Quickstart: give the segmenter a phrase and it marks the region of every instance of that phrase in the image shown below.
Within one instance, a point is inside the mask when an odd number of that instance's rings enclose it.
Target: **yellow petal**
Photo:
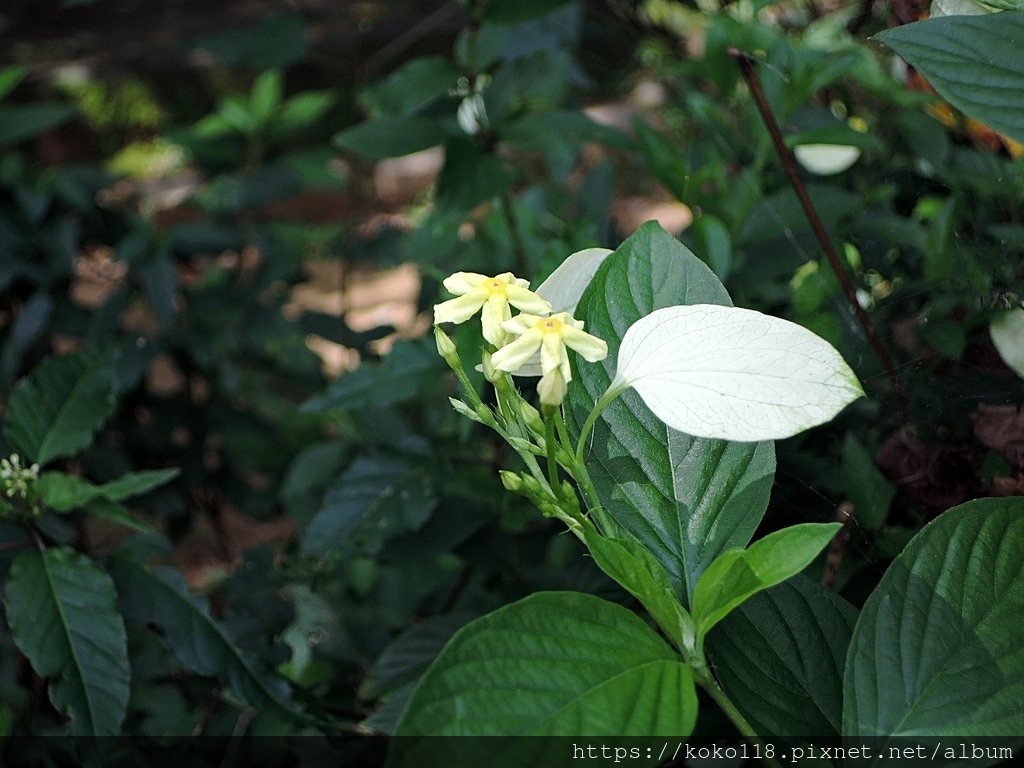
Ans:
[[[550,303],[543,299],[535,293],[522,286],[516,285],[510,285],[506,291],[509,303],[526,313],[534,315],[546,315],[550,313],[552,309]]]
[[[444,287],[453,294],[458,295],[466,294],[473,289],[479,287],[490,278],[477,273],[463,272],[457,272],[445,279],[443,282]]]
[[[543,318],[539,316],[526,313],[522,313],[513,318],[502,323],[502,327],[507,331],[516,335],[521,335],[541,321]]]
[[[579,354],[589,362],[597,362],[607,357],[608,349],[606,342],[577,328],[565,326],[561,334],[565,344]]]
[[[492,355],[491,362],[495,368],[509,372],[515,371],[532,357],[541,345],[544,334],[537,329],[529,329],[517,339],[507,344]]]
[[[483,306],[482,317],[482,328],[484,338],[496,347],[502,347],[507,340],[508,335],[502,327],[502,323],[510,319],[511,315],[507,299],[504,294],[490,293]]]
[[[479,311],[485,302],[488,294],[482,289],[475,289],[457,298],[449,300],[434,306],[434,323],[438,324],[446,322],[461,323],[469,319]]]

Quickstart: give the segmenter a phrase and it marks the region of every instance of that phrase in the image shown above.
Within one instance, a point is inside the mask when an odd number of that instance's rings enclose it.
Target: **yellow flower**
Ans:
[[[496,347],[502,347],[510,336],[501,324],[511,319],[510,305],[535,316],[551,313],[551,305],[528,289],[528,281],[517,278],[511,273],[503,273],[491,278],[475,273],[459,272],[445,279],[443,284],[447,290],[458,297],[434,306],[434,323],[439,324],[444,322],[463,323],[482,310],[481,316],[484,338]]]
[[[607,343],[583,331],[584,324],[567,313],[559,313],[548,317],[542,317],[530,314],[522,314],[503,323],[504,330],[519,335],[518,339],[504,346],[492,356],[491,362],[495,369],[512,372],[529,362],[539,349],[542,377],[538,385],[541,402],[546,405],[559,405],[564,397],[571,372],[566,348],[571,348],[589,362],[596,362],[605,358],[608,352]]]

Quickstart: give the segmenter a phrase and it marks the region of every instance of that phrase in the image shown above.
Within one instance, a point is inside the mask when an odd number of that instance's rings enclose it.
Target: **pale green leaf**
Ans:
[[[751,310],[711,305],[664,307],[637,321],[623,336],[613,388],[634,388],[654,414],[672,428],[695,436],[740,441],[781,439],[829,421],[849,403],[863,395],[859,382],[835,348],[800,325]]]
[[[700,636],[704,635],[731,611],[754,594],[775,585],[800,572],[826,547],[842,525],[835,523],[820,524],[805,523],[781,529],[753,543],[745,550],[733,550],[724,553],[708,567],[697,584],[693,599],[693,616]]]

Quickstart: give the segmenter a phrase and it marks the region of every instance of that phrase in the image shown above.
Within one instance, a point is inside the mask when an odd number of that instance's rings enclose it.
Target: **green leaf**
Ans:
[[[422,470],[399,458],[379,456],[359,457],[344,473],[327,492],[321,509],[309,524],[302,541],[303,555],[317,557],[333,552],[343,555],[376,553],[387,539],[416,530],[426,522],[437,501]]]
[[[680,603],[668,574],[654,556],[635,541],[603,537],[590,527],[584,530],[584,540],[591,554],[602,570],[642,603],[666,634],[683,648],[695,649],[696,633],[692,618]]]
[[[489,0],[483,7],[483,19],[494,24],[516,24],[546,15],[569,3],[573,0]]]
[[[842,733],[842,705],[843,673],[847,650],[858,612],[838,595],[805,576],[799,575],[751,597],[728,616],[707,636],[706,646],[723,688],[758,733],[800,737],[836,736]]]
[[[693,616],[700,636],[704,635],[733,609],[754,594],[777,584],[802,571],[828,544],[841,527],[839,523],[806,523],[788,527],[772,533],[753,543],[745,550],[733,550],[724,553],[708,567],[698,582],[693,595]]]
[[[140,520],[136,519],[128,509],[122,505],[103,496],[99,496],[88,501],[84,506],[85,511],[90,515],[128,528],[144,534],[158,536],[161,534],[154,527]]]
[[[286,101],[272,121],[270,135],[275,138],[292,131],[310,126],[322,117],[334,104],[335,98],[330,92],[308,91],[297,94]],[[323,147],[326,151],[330,152],[330,147]]]
[[[954,240],[957,220],[955,214],[957,201],[955,196],[950,195],[928,223],[926,258],[924,268],[925,277],[929,280],[938,283],[948,280],[953,272],[957,247]]]
[[[5,432],[11,445],[31,461],[43,465],[56,458],[72,455],[89,444],[93,435],[112,414],[116,404],[114,397],[115,354],[113,350],[98,351],[92,347],[44,362],[17,384],[8,404]]]
[[[4,98],[16,88],[24,78],[28,71],[27,67],[20,65],[14,65],[0,69],[0,101]]]
[[[422,56],[409,61],[393,72],[368,95],[373,118],[390,117],[394,118],[412,115],[423,107],[444,96],[456,85],[461,73],[449,58],[438,56]]]
[[[35,137],[49,129],[54,128],[70,120],[76,113],[73,106],[56,102],[36,102],[32,104],[0,107],[0,148],[17,144]]]
[[[39,478],[37,486],[41,501],[47,506],[59,512],[64,512],[80,507],[97,498],[103,498],[114,502],[145,493],[168,482],[179,474],[178,468],[129,473],[116,480],[97,486],[81,477],[60,472],[43,472]]]
[[[430,617],[412,626],[390,642],[380,654],[358,689],[360,698],[371,700],[394,694],[403,687],[418,680],[438,655],[450,638],[473,617],[464,613],[448,613]]]
[[[709,214],[704,214],[695,220],[691,230],[695,239],[695,247],[698,255],[714,272],[719,279],[723,280],[727,278],[732,268],[732,241],[728,230],[721,220]]]
[[[680,201],[687,201],[691,196],[688,192],[690,169],[687,159],[675,145],[641,118],[635,117],[632,123],[639,147],[645,162],[650,170],[663,185]]]
[[[424,117],[405,117],[397,118],[387,117],[368,121],[342,131],[333,137],[333,143],[338,148],[351,151],[369,160],[377,160],[390,157],[399,157],[442,144],[448,136],[442,123],[436,120]]]
[[[775,468],[773,443],[732,443],[720,440],[695,438],[669,429],[654,416],[635,392],[627,391],[606,408],[594,429],[584,457],[600,499],[620,529],[604,533],[619,538],[632,538],[651,552],[667,570],[675,588],[687,605],[700,573],[723,551],[747,545],[767,506]],[[653,221],[643,226],[604,261],[581,299],[576,316],[585,321],[587,330],[608,342],[610,356],[600,364],[580,364],[573,354],[574,368],[566,409],[567,422],[574,435],[612,379],[620,341],[629,325],[656,309],[681,304],[708,303],[731,306],[727,292],[709,268]]]
[[[255,79],[250,95],[249,111],[256,123],[262,125],[266,123],[282,101],[283,95],[283,77],[280,70],[268,70]]]
[[[927,525],[892,563],[863,608],[852,639],[845,672],[844,734],[851,736],[940,735],[973,736],[1008,736],[1024,734],[1024,645],[1021,641],[1021,612],[1024,605],[1024,571],[1020,552],[1024,551],[1024,500],[978,499],[951,509]]]
[[[129,695],[129,667],[126,635],[112,581],[92,560],[65,547],[23,554],[13,563],[5,592],[8,622],[17,646],[30,660],[37,674],[50,680],[49,691],[54,707],[71,718],[70,731],[72,735],[117,736],[125,716]]]
[[[1001,133],[1024,142],[1024,61],[1024,11],[1019,10],[980,16],[953,16],[924,20],[878,33],[875,38],[893,49],[923,74],[940,95],[961,111]]]
[[[477,620],[460,630],[432,664],[412,695],[394,734],[399,737],[434,736],[687,736],[692,732],[698,704],[690,670],[664,641],[631,612],[618,605],[584,594],[569,592],[535,594]],[[567,756],[562,742],[548,739],[516,739],[513,743],[495,739],[398,739],[388,765],[466,765],[466,759],[438,761],[440,750],[455,754],[461,749],[478,750],[479,765],[561,765]]]
[[[143,494],[163,485],[178,476],[180,471],[177,467],[157,470],[145,470],[137,472],[128,473],[114,480],[101,485],[99,489],[103,496],[113,501],[118,501]]]
[[[854,517],[858,524],[871,531],[878,530],[884,523],[888,515],[890,505],[895,494],[895,489],[876,466],[872,455],[852,433],[847,433],[843,448],[842,471],[848,499],[852,503]]]
[[[189,594],[183,575],[171,568],[151,568],[121,554],[115,554],[110,561],[109,571],[115,582],[123,614],[128,622],[138,626],[154,624],[162,630],[162,637],[169,649],[194,673],[219,678],[244,704],[293,720],[301,714],[298,705],[292,700],[288,684],[276,671],[237,648],[210,615],[205,599]]]

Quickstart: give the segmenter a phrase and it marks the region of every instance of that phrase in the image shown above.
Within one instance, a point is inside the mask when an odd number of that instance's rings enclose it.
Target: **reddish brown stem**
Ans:
[[[905,420],[909,412],[909,397],[905,386],[872,321],[857,299],[855,289],[804,187],[791,152],[786,146],[778,124],[771,110],[757,74],[753,58],[731,46],[727,51],[737,61],[744,79],[752,95],[771,138],[772,142],[801,205],[810,222],[813,232],[824,250],[850,304],[873,349],[884,366],[902,406]]]

